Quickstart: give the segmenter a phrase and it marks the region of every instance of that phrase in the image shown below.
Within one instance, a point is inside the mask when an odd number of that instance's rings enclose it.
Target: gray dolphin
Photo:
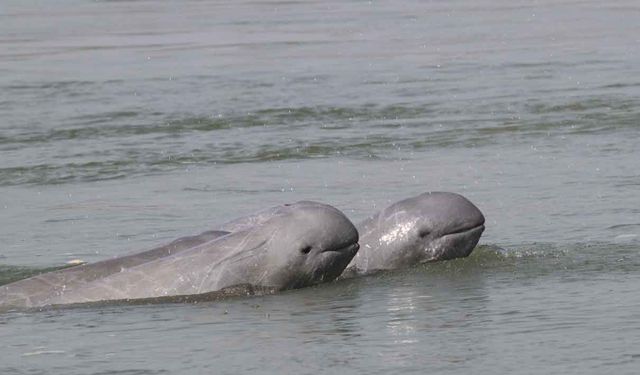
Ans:
[[[464,197],[458,194],[445,192],[428,192],[414,197],[402,200],[391,205],[357,225],[360,236],[360,249],[343,273],[343,277],[373,273],[377,271],[401,268],[421,263],[465,257],[469,255],[477,244],[484,230],[485,218],[478,208]]]
[[[360,249],[341,277],[347,277],[372,273],[381,270],[388,270],[402,268],[425,262],[445,260],[468,256],[477,244],[484,230],[484,216],[477,207],[462,195],[448,192],[427,192],[414,197],[402,200],[393,204],[358,224]],[[234,220],[220,226],[218,230],[232,232],[245,229],[269,219],[277,210],[276,206],[245,217]]]
[[[0,308],[26,308],[65,304],[113,300],[124,300],[204,294],[239,285],[248,285],[282,290],[297,288],[333,280],[339,276],[358,250],[358,234],[356,229],[343,213],[333,207],[321,203],[305,201],[271,208],[269,217],[256,224],[231,233],[224,231],[211,231],[195,236],[179,239],[171,244],[142,253],[43,274],[9,284],[0,287]]]

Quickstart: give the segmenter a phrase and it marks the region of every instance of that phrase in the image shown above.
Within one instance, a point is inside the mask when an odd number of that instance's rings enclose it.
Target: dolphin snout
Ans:
[[[353,243],[338,249],[332,248],[330,248],[322,250],[323,254],[325,252],[331,252],[331,251],[340,253],[351,254],[355,255],[359,249],[360,245],[357,243]]]
[[[448,223],[444,229],[444,234],[450,234],[461,233],[473,229],[480,229],[481,225],[484,231],[485,218],[481,211],[474,204],[464,197],[458,194],[452,193],[441,193],[437,198],[444,200],[439,207],[442,217],[449,217]]]

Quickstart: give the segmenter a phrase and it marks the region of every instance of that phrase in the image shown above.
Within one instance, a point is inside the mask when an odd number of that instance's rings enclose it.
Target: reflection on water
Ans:
[[[541,371],[550,368],[567,369],[577,365],[581,372],[609,357],[614,368],[632,363],[632,346],[615,355],[598,349],[602,343],[613,346],[633,326],[638,304],[633,285],[621,284],[615,275],[619,271],[627,281],[636,279],[633,275],[640,264],[637,248],[583,247],[564,249],[531,246],[527,249],[513,249],[517,255],[504,254],[505,249],[482,247],[469,258],[349,280],[268,296],[188,304],[88,307],[69,310],[2,314],[0,324],[11,330],[29,331],[29,327],[38,327],[37,334],[18,335],[5,342],[6,370],[17,364],[7,353],[29,361],[30,367],[53,366],[73,372],[78,362],[97,370],[111,371],[131,369],[143,345],[146,358],[154,358],[143,367],[150,372],[179,370],[192,366],[213,366],[223,372],[244,371],[277,371],[284,368],[297,371],[344,371],[354,373],[373,369],[377,372],[399,370],[456,372],[461,370],[490,371],[498,362],[501,369],[518,371],[525,361],[528,370]],[[614,254],[618,249],[635,268],[621,268]],[[540,355],[550,359],[542,364],[535,360]]]

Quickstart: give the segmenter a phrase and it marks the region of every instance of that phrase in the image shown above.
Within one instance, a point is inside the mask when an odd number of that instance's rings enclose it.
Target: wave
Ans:
[[[558,274],[570,275],[576,272],[596,275],[603,274],[637,272],[640,268],[640,249],[639,244],[598,242],[599,243],[578,243],[562,244],[538,243],[502,246],[493,244],[487,244],[479,245],[469,257],[446,262],[431,263],[420,266],[424,270],[431,273],[472,272],[501,273],[510,274],[515,277],[536,277],[541,275]]]
[[[131,176],[162,173],[191,166],[203,166],[219,164],[254,163],[336,157],[363,160],[410,158],[416,152],[450,148],[493,147],[515,142],[530,144],[537,138],[549,139],[550,135],[597,135],[615,132],[635,133],[636,124],[640,121],[640,104],[635,98],[572,98],[556,103],[533,103],[520,106],[518,116],[497,115],[494,107],[475,108],[471,111],[450,106],[405,104],[381,106],[269,108],[241,114],[204,116],[188,114],[169,114],[136,110],[113,111],[79,116],[69,119],[70,126],[55,126],[47,128],[9,128],[0,135],[0,149],[13,157],[0,170],[0,186],[31,184],[41,185],[116,179]]]

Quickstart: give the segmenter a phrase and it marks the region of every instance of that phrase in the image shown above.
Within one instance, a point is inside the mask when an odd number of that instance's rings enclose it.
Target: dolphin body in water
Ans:
[[[342,274],[342,278],[374,273],[378,271],[398,269],[422,263],[453,259],[468,256],[476,246],[484,230],[485,218],[479,209],[462,195],[448,192],[427,192],[416,196],[396,202],[356,225],[359,233],[360,249]],[[234,220],[220,226],[218,230],[232,232],[249,228],[266,220],[278,211],[276,206],[245,217]]]
[[[446,192],[428,192],[392,204],[357,225],[360,237],[360,249],[343,273],[342,277],[369,274],[379,271],[403,268],[417,264],[458,258],[468,256],[476,246],[484,230],[485,218],[479,209],[462,195]]]
[[[310,272],[317,276],[309,278],[309,273],[295,281],[280,283],[257,282],[250,277],[226,277],[232,281],[205,288],[175,288],[163,287],[156,281],[155,288],[145,276],[149,272],[159,274],[158,270],[169,270],[160,279],[185,278],[184,274],[197,275],[203,263],[195,264],[191,270],[183,264],[181,270],[174,267],[183,256],[193,258],[195,252],[204,261],[229,252],[231,245],[239,241],[248,244],[241,238],[248,238],[249,234],[268,236],[269,230],[275,230],[272,235],[277,235],[278,226],[287,225],[283,222],[276,224],[276,218],[290,215],[292,211],[312,207],[338,212],[339,220],[327,220],[335,225],[318,227],[325,236],[332,236],[332,231],[343,231],[337,235],[343,238],[353,237],[353,225],[337,209],[318,203],[305,201],[273,207],[226,223],[213,230],[194,236],[184,237],[165,245],[144,252],[39,275],[0,287],[0,306],[36,307],[49,305],[95,301],[161,297],[166,296],[205,293],[238,285],[266,286],[278,290],[299,287],[332,280],[338,275],[342,278],[407,267],[417,264],[468,256],[477,244],[484,229],[484,217],[476,206],[459,194],[443,192],[428,192],[393,204],[360,223],[356,228],[360,233],[360,251],[356,243],[359,233],[355,232],[355,242],[341,250],[346,255],[335,261],[329,272]],[[219,264],[211,266],[211,270],[232,269],[223,265],[233,259],[220,257]],[[298,249],[300,253],[313,255],[313,245]],[[285,274],[297,273],[294,268],[281,271]],[[298,221],[296,225],[315,225],[312,220],[305,224]],[[109,283],[120,283],[114,290]],[[236,249],[236,253],[242,255],[243,251]],[[290,226],[296,219],[291,216]],[[351,262],[345,267],[345,259]]]
[[[0,309],[45,307],[44,306],[116,300],[128,300],[205,294],[240,285],[270,288],[277,290],[293,289],[333,280],[339,276],[358,250],[358,231],[343,213],[331,206],[317,202],[304,201],[272,208],[261,220],[232,232],[220,230],[205,232],[199,235],[179,239],[167,245],[140,253],[47,273],[0,286]]]

